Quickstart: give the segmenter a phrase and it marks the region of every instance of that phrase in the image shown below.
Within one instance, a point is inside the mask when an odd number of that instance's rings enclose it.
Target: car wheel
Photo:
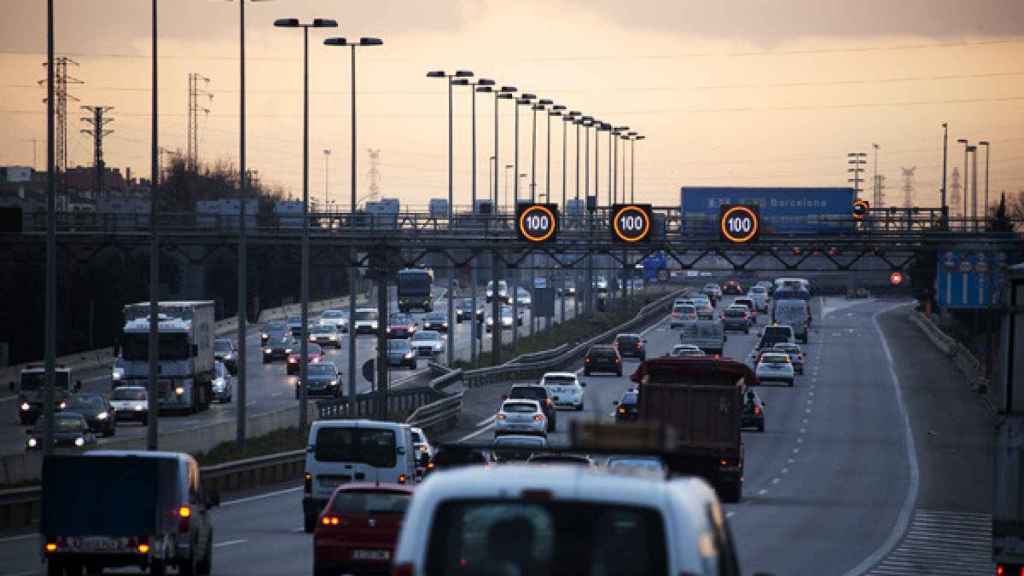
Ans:
[[[590,370],[586,370],[585,368],[584,373],[585,376],[590,376],[591,374]]]
[[[116,430],[112,425],[103,435],[105,437],[111,437],[115,436]]]
[[[576,411],[578,411],[582,412],[584,409],[584,403],[581,402],[576,408]]]
[[[263,356],[262,359],[262,363],[265,364],[269,363],[270,361],[268,357],[267,356]]]
[[[196,568],[197,574],[201,576],[208,576],[212,571],[213,537],[211,532],[207,540],[206,547],[206,551]]]
[[[616,373],[617,376],[620,377],[623,375],[623,372],[621,368],[617,370]]]
[[[789,387],[793,387],[794,385],[794,381],[795,380],[792,379],[788,380],[788,385]]]
[[[143,416],[140,421],[143,426],[148,426],[148,416]]]
[[[744,330],[744,334],[749,334],[749,328],[748,328]]]

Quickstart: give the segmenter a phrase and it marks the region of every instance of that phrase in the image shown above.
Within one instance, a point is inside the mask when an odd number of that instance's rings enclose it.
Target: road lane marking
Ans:
[[[772,479],[771,483],[774,485],[778,484],[780,481],[781,480],[777,477]]]
[[[43,573],[37,570],[32,570],[30,571],[14,573],[6,573],[1,576],[37,576]]]
[[[493,428],[495,423],[492,421],[491,423],[461,438],[456,441],[456,443],[462,443],[475,437]]]
[[[493,415],[483,420],[482,420],[475,425],[475,428],[479,428],[483,426],[485,426],[491,423],[495,420],[496,417],[497,416]]]
[[[793,454],[798,454],[800,450],[799,448],[793,448],[792,451]]]
[[[762,489],[758,491],[758,495],[762,495],[762,496],[766,494],[767,492],[767,490],[766,489]]]
[[[895,394],[897,407],[903,423],[909,471],[909,484],[906,496],[890,534],[884,543],[874,552],[846,573],[844,576],[857,576],[865,573],[880,563],[887,555],[893,551],[908,529],[919,491],[919,469],[913,433],[903,400],[900,381],[894,367],[893,356],[886,337],[877,319],[880,315],[899,307],[908,305],[907,302],[888,307],[872,314],[872,322],[877,333],[887,361],[890,378]]]
[[[235,545],[247,542],[249,541],[246,539],[239,539],[235,540],[231,540],[213,544],[213,548],[218,548]]]
[[[795,459],[793,458],[788,458],[787,461],[788,464],[793,464],[795,463]]]
[[[788,474],[789,470],[789,468],[788,467],[784,467],[781,471],[782,474]]]
[[[296,486],[296,487],[270,492],[263,494],[226,501],[221,503],[221,507],[229,506],[251,502],[275,497],[303,490],[303,486]]]
[[[31,533],[27,534],[0,538],[0,543],[3,543],[17,541],[40,537],[38,533]]]

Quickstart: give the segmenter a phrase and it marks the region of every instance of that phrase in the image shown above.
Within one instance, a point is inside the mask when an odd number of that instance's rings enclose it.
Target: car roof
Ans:
[[[554,377],[575,377],[578,375],[574,372],[546,372],[541,378]]]
[[[84,453],[82,456],[91,457],[141,458],[163,460],[174,460],[180,462],[196,462],[192,456],[183,453],[164,451],[121,450],[91,450]]]
[[[764,360],[770,358],[783,358],[788,359],[788,355],[784,353],[778,352],[763,352],[760,359]]]
[[[393,430],[403,428],[408,428],[408,425],[402,423],[364,419],[340,420],[325,419],[323,420],[315,420],[311,425],[310,429],[311,433],[322,428],[349,428],[372,429],[382,429]]]
[[[414,491],[413,486],[393,483],[377,483],[362,482],[358,483],[349,483],[340,485],[335,489],[334,494],[345,492],[396,492],[410,494]]]

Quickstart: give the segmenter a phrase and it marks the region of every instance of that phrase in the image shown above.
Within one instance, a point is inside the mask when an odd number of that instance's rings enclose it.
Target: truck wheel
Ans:
[[[742,481],[738,481],[738,482],[720,485],[719,494],[722,501],[728,503],[738,503],[742,497]]]
[[[193,546],[192,551],[192,555],[186,560],[178,564],[178,572],[179,576],[197,576],[198,573],[197,568],[197,564],[195,556],[196,550],[196,546]]]
[[[207,540],[205,553],[196,568],[198,576],[208,576],[212,570],[213,537],[211,532]]]
[[[623,372],[621,368],[619,368],[616,373],[618,377],[621,377],[623,374]]]

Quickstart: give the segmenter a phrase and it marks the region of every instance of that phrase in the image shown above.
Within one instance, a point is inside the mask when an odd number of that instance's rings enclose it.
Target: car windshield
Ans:
[[[763,363],[776,364],[784,364],[789,363],[788,355],[782,354],[763,354],[761,360]]]
[[[765,287],[761,286],[755,286],[750,289],[751,293],[759,294],[763,294],[767,291]]]
[[[543,379],[543,385],[555,385],[559,386],[572,385],[576,384],[576,378],[573,376],[545,376]]]
[[[388,347],[389,351],[398,352],[406,352],[411,349],[408,340],[404,339],[393,339],[388,341]]]
[[[534,404],[519,402],[506,402],[502,407],[502,411],[509,413],[530,413],[537,412],[537,408]]]
[[[417,341],[433,341],[440,340],[440,333],[433,331],[421,331],[412,336],[412,340]]]
[[[233,351],[233,346],[231,340],[217,339],[214,344],[214,352],[220,352],[225,353]]]
[[[625,469],[629,469],[633,470],[638,469],[647,470],[655,472],[665,472],[665,465],[661,460],[655,457],[614,457],[608,459],[607,466],[610,470]]]
[[[655,509],[622,506],[613,503],[557,500],[538,502],[511,500],[445,501],[437,510],[429,536],[425,572],[429,576],[456,574],[472,575],[583,574],[629,576],[667,573],[668,559],[664,529],[665,521]]]
[[[97,395],[74,395],[70,400],[67,408],[70,410],[80,409],[93,410],[98,410],[105,407],[103,398]]]
[[[322,427],[317,432],[314,453],[316,460],[324,462],[364,463],[374,467],[389,468],[395,466],[396,456],[396,440],[394,431],[390,429],[343,427]]]
[[[515,447],[540,448],[546,446],[545,438],[525,436],[504,436],[494,439],[494,447],[504,447],[508,448]]]
[[[638,392],[628,392],[624,394],[619,404],[626,405],[636,405],[638,401]]]
[[[749,299],[737,299],[734,301],[734,305],[743,306],[749,308],[754,308],[754,302]]]
[[[617,336],[617,342],[621,345],[626,345],[630,346],[635,345],[639,342],[639,337],[633,336]]]
[[[378,318],[378,314],[376,310],[357,310],[354,317],[356,321],[376,321]]]
[[[747,315],[747,310],[739,308],[730,308],[725,311],[725,317],[736,318],[741,318]]]
[[[345,313],[342,311],[330,310],[326,311],[322,314],[322,318],[327,319],[340,319],[345,317]]]
[[[83,431],[86,429],[86,425],[78,414],[65,414],[61,415],[55,415],[54,421],[55,429],[59,432],[70,432]]]
[[[512,388],[509,395],[510,398],[532,399],[539,400],[543,400],[547,398],[547,393],[545,389],[541,387],[531,386],[521,386]]]
[[[313,364],[308,364],[307,371],[310,378],[334,378],[337,374],[337,369],[332,363],[317,363]]]
[[[138,388],[115,388],[111,394],[111,400],[130,401],[142,401],[147,399],[146,389]]]
[[[301,317],[289,317],[287,320],[287,324],[290,325],[301,325],[302,321],[301,322]]]
[[[406,326],[412,324],[412,317],[405,315],[393,315],[389,323],[393,326]]]
[[[20,387],[22,391],[33,391],[42,389],[46,381],[46,376],[44,371],[34,371],[32,372],[23,372],[21,376],[21,382]],[[66,371],[55,371],[55,382],[58,387],[64,390],[68,390],[70,383],[70,374]]]
[[[392,514],[403,515],[408,507],[411,499],[411,494],[402,492],[381,491],[377,492],[353,490],[349,491],[340,491],[335,494],[330,507],[331,511],[337,514]]]
[[[322,334],[331,334],[336,332],[336,328],[332,325],[319,325],[311,328],[310,331],[311,333]]]

